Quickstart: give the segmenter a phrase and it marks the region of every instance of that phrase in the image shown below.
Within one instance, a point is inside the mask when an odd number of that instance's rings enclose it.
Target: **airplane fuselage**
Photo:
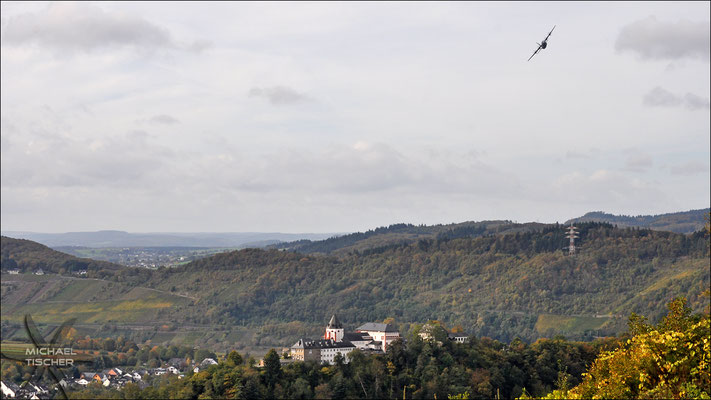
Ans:
[[[544,49],[546,49],[547,45],[547,41],[543,41],[541,44],[541,48]]]

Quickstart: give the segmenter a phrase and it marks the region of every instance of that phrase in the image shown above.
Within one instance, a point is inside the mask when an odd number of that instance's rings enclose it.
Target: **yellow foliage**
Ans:
[[[703,315],[700,320],[686,316],[674,317],[674,312],[670,304],[670,314],[659,327],[637,335],[623,344],[621,348],[600,354],[583,378],[582,383],[569,391],[556,390],[544,398],[549,399],[603,399],[607,398],[626,399],[653,398],[661,399],[672,398],[676,399],[687,398],[710,399],[711,391],[711,319],[708,314]],[[672,326],[678,329],[663,329]]]

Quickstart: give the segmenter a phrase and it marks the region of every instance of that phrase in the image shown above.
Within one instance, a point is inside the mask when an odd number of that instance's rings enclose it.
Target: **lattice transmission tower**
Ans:
[[[568,249],[571,256],[576,254],[575,241],[576,238],[579,238],[577,230],[578,229],[571,224],[571,226],[567,228],[567,234],[566,236],[569,240],[569,244]]]

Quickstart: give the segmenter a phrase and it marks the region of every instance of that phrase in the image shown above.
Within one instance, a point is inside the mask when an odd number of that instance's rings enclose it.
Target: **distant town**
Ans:
[[[106,261],[130,267],[138,267],[154,269],[161,267],[172,267],[182,265],[197,259],[202,258],[222,252],[236,250],[236,248],[168,247],[127,247],[95,248],[71,246],[65,246],[61,247],[56,247],[56,250],[79,257],[90,258],[96,260]]]

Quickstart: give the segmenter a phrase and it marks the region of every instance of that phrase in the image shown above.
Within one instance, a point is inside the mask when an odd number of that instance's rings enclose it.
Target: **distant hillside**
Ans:
[[[584,222],[607,222],[622,227],[636,227],[675,232],[678,233],[690,233],[702,230],[709,214],[709,208],[704,209],[694,210],[689,211],[656,215],[649,215],[629,216],[608,214],[600,211],[586,213],[584,216],[566,221],[566,224]]]
[[[120,231],[109,230],[93,232],[45,233],[4,231],[2,236],[31,240],[52,247],[74,246],[100,248],[125,247],[195,247],[218,248],[243,248],[249,246],[262,246],[278,242],[299,240],[303,239],[320,240],[333,236],[335,234],[303,233],[270,233],[248,232],[224,233],[131,233]]]
[[[709,243],[702,232],[686,235],[642,229],[616,228],[606,223],[580,223],[579,253],[572,258],[562,250],[566,243],[564,225],[505,224],[508,233],[475,237],[482,226],[450,227],[438,233],[439,238],[419,239],[411,243],[394,244],[332,256],[272,250],[250,249],[218,254],[179,267],[154,270],[131,268],[96,271],[96,280],[87,279],[61,290],[49,280],[65,281],[59,274],[41,277],[3,274],[3,301],[5,305],[6,276],[16,280],[41,278],[47,281],[45,294],[26,306],[16,299],[14,308],[2,310],[2,320],[19,321],[24,313],[31,313],[37,321],[57,321],[74,315],[82,324],[110,323],[121,327],[139,323],[140,335],[151,334],[154,342],[195,343],[211,342],[215,347],[288,345],[294,337],[318,333],[334,312],[351,329],[364,322],[394,318],[401,329],[434,318],[452,326],[461,325],[467,333],[509,341],[517,336],[525,340],[558,334],[581,339],[624,331],[631,311],[654,319],[665,313],[665,305],[675,296],[686,296],[692,309],[702,310],[709,302],[701,293],[709,287]],[[26,259],[28,247],[14,246],[2,259]],[[129,294],[133,290],[156,295],[150,302]],[[174,326],[158,334],[145,326]],[[110,290],[101,283],[119,285]],[[466,232],[472,236],[449,238]]]
[[[281,243],[270,246],[267,248],[309,253],[343,255],[355,252],[372,252],[395,245],[404,245],[413,243],[420,240],[431,239],[441,240],[443,239],[470,238],[496,234],[539,231],[543,228],[544,224],[535,223],[517,224],[510,221],[483,221],[479,222],[467,222],[454,224],[425,226],[426,225],[396,224],[362,232],[358,232],[318,241],[302,240],[286,243]]]
[[[124,267],[107,262],[94,260],[87,258],[80,258],[51,249],[41,244],[28,240],[11,238],[3,236],[0,239],[0,267],[3,272],[13,269],[18,269],[22,272],[32,272],[40,268],[47,273],[70,273],[83,270],[89,273],[95,273],[101,271],[113,271],[123,269]]]

